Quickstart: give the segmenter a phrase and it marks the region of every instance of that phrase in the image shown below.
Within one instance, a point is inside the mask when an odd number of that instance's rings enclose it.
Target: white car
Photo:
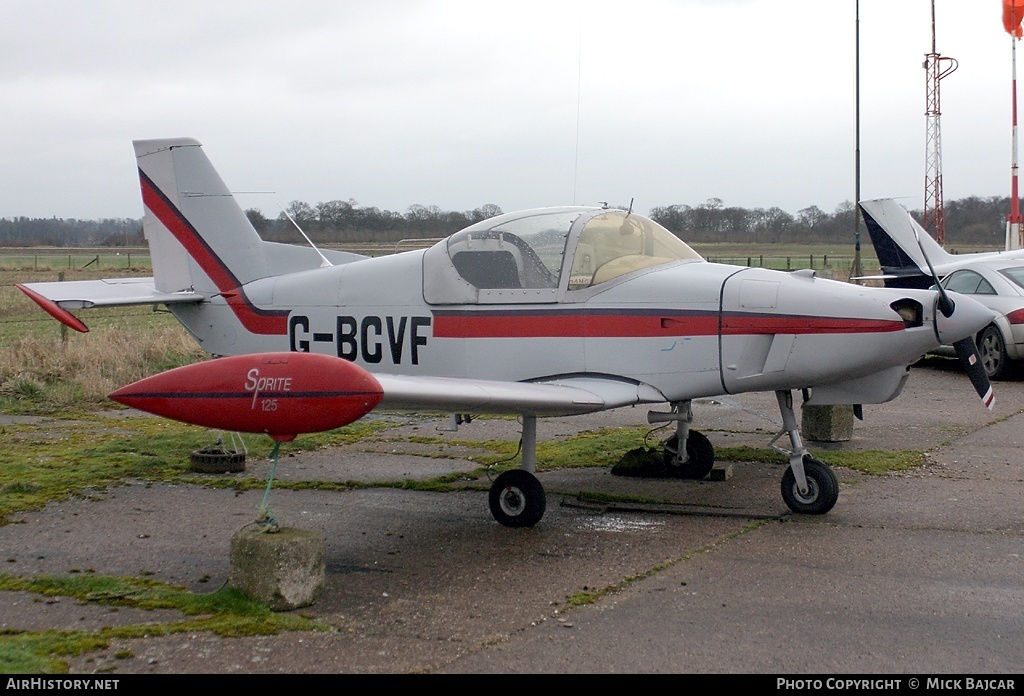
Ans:
[[[1024,259],[993,260],[971,262],[948,274],[940,283],[948,290],[968,295],[995,312],[997,316],[993,322],[976,335],[976,341],[985,370],[990,379],[1002,379],[1012,374],[1016,362],[1024,359]],[[951,346],[944,346],[936,352],[946,355],[955,355]]]

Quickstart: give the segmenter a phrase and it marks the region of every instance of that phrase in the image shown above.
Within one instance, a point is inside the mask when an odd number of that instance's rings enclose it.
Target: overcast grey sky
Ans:
[[[814,204],[829,212],[855,196],[855,0],[515,0],[349,0],[278,2],[251,0],[0,0],[0,217],[142,217],[131,139],[185,136],[198,138],[232,191],[273,191],[240,199],[274,218],[289,201],[355,200],[358,204],[403,212],[414,203],[462,211],[493,203],[506,210],[561,204],[629,203],[641,212],[672,203],[699,205],[712,196],[742,208],[779,206],[792,213]],[[923,207],[925,158],[925,54],[931,50],[931,0],[860,0],[862,197],[902,197],[909,208]],[[943,173],[946,199],[1009,194],[1011,150],[1011,39],[1002,28],[1000,0],[936,0],[938,53],[958,59],[959,69],[942,82]]]

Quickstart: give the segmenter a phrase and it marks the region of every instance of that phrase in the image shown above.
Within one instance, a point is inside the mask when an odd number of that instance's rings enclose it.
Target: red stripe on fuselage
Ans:
[[[243,326],[252,333],[264,335],[284,335],[287,331],[287,312],[279,310],[263,310],[251,304],[242,289],[238,280],[182,214],[140,168],[139,172],[144,205],[154,214],[211,279]]]
[[[483,311],[471,312],[435,311],[433,330],[434,338],[625,338],[703,336],[717,336],[719,332],[719,315],[715,313],[661,313],[646,310],[638,313],[618,312],[555,312]],[[722,335],[884,333],[904,330],[903,321],[851,318],[815,317],[761,314],[730,314],[722,317],[721,330]]]
[[[648,337],[690,335],[718,335],[718,315],[714,314],[661,315],[657,313],[535,312],[505,312],[499,311],[459,312],[439,311],[434,314],[433,336],[439,338],[559,338],[598,337]]]
[[[801,334],[838,334],[883,333],[901,331],[905,329],[903,321],[854,318],[797,316],[762,314],[732,314],[723,316],[722,327],[722,335]]]

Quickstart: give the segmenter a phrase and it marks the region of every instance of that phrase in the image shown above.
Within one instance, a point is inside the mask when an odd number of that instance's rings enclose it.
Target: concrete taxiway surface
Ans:
[[[438,493],[385,489],[331,491],[274,489],[272,510],[281,523],[324,533],[328,585],[316,603],[302,611],[333,627],[328,631],[226,639],[202,633],[112,641],[108,649],[68,660],[73,673],[731,673],[1014,674],[1024,661],[1024,381],[998,382],[995,411],[985,411],[955,364],[933,360],[915,368],[903,396],[888,404],[866,407],[849,443],[808,445],[814,449],[923,450],[927,466],[882,477],[839,468],[840,501],[827,516],[789,516],[778,490],[784,459],[773,464],[732,462],[732,477],[724,481],[625,479],[596,468],[542,472],[549,510],[534,529],[504,529],[488,513],[486,490],[471,488]],[[263,491],[243,493],[197,486],[139,484],[110,489],[91,499],[59,502],[0,529],[0,551],[12,574],[66,573],[85,568],[108,575],[145,575],[204,593],[227,581],[230,537],[253,518]],[[443,421],[409,420],[389,440],[287,457],[277,469],[282,480],[326,480],[424,478],[475,467],[465,440],[518,437],[514,420],[478,420],[448,435],[435,429]],[[67,600],[45,602],[23,593],[0,593],[0,629],[79,629],[173,619],[174,612],[117,611]],[[779,419],[773,394],[755,394],[696,402],[694,427],[705,432],[716,446],[767,445]],[[540,422],[541,441],[605,426],[645,424],[646,409],[625,409],[603,414]],[[581,498],[580,493],[600,493],[658,502],[600,506]],[[453,440],[442,459],[431,457],[438,447],[407,442],[416,433]],[[245,475],[267,475],[270,463],[250,457]],[[590,593],[595,601],[572,609],[569,598]]]

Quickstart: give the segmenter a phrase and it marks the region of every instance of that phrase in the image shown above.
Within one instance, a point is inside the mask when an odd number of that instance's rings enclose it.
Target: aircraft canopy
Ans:
[[[429,249],[424,256],[424,293],[428,302],[441,304],[487,302],[555,301],[559,291],[574,291],[592,287],[644,268],[684,260],[700,260],[699,255],[664,227],[646,217],[623,210],[575,207],[538,209],[497,216],[468,227]]]

